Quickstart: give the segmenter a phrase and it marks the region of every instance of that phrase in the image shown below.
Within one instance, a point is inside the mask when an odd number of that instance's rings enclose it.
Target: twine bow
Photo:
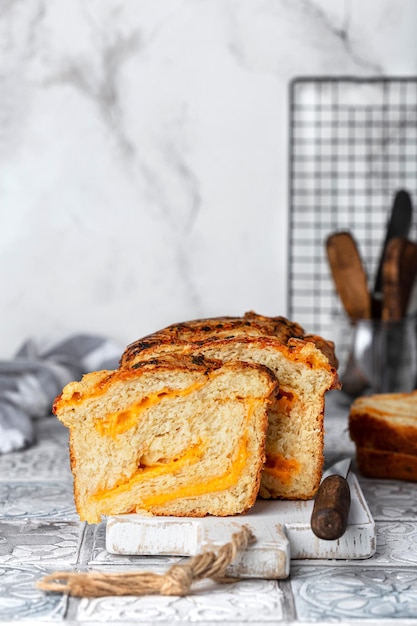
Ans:
[[[226,568],[235,558],[238,552],[246,550],[247,546],[254,542],[255,538],[248,527],[244,526],[239,532],[233,534],[230,542],[219,548],[217,552],[211,551],[203,552],[190,558],[187,562],[173,565],[164,575],[148,572],[118,573],[110,573],[90,572],[86,573],[70,572],[55,572],[42,578],[37,584],[37,588],[49,592],[67,593],[72,596],[85,597],[94,597],[130,595],[146,595],[151,594],[184,596],[188,594],[192,584],[204,578],[209,578],[217,582],[232,582],[236,580],[225,575]]]

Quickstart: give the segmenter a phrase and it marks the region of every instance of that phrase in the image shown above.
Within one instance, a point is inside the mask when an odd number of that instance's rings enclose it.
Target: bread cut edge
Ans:
[[[68,384],[54,403],[54,413],[70,430],[70,458],[74,481],[74,498],[80,519],[92,523],[98,523],[103,515],[125,513],[138,511],[144,514],[159,515],[193,516],[198,517],[210,514],[222,516],[243,513],[250,509],[256,501],[265,454],[265,442],[268,422],[267,409],[275,395],[277,387],[276,379],[267,367],[239,362],[226,363],[200,358],[177,357],[155,359],[134,369],[97,372],[84,376],[82,381]],[[249,413],[246,435],[242,432],[242,411],[237,410],[245,401],[245,397],[234,398],[230,410],[239,430],[240,454],[244,445],[248,445],[247,455],[243,454],[243,468],[236,481],[230,483],[228,465],[215,475],[223,480],[220,484],[213,480],[211,488],[206,462],[205,479],[210,484],[208,493],[172,499],[158,503],[159,493],[154,494],[157,504],[144,504],[143,494],[135,480],[129,483],[137,468],[137,460],[151,454],[142,449],[130,450],[130,458],[123,458],[123,446],[129,448],[128,440],[143,442],[135,426],[108,439],[107,445],[102,442],[103,436],[97,433],[97,424],[101,424],[94,410],[99,410],[93,391],[100,389],[100,399],[113,411],[126,411],[128,407],[121,402],[119,408],[112,394],[118,386],[147,377],[145,393],[149,393],[150,379],[162,381],[175,372],[187,380],[188,386],[191,379],[202,387],[193,393],[193,402],[209,387],[212,381],[224,379],[223,387],[217,391],[217,400],[224,405],[221,417],[224,422],[228,404],[224,394],[230,393],[230,381],[227,377],[240,378],[239,390],[243,379],[257,383],[258,395],[252,411],[245,405],[245,417]],[[186,466],[195,470],[191,449],[191,463],[187,457],[188,451],[183,448],[184,466],[178,470],[175,481],[167,473],[160,482],[154,477],[153,489],[160,489],[163,482],[171,490],[186,474]],[[155,406],[142,412],[142,418],[158,419]],[[172,400],[171,410],[181,406],[182,411],[187,404],[181,397]],[[88,461],[89,451],[95,460],[96,466]],[[111,462],[112,455],[120,455],[116,463]],[[90,396],[90,405],[80,409]],[[170,436],[167,440],[174,445],[176,440]],[[216,414],[212,403],[209,414]],[[198,448],[198,440],[190,446]],[[138,493],[142,494],[140,501],[136,500]],[[153,465],[149,472],[157,471]],[[196,449],[197,458],[201,450]],[[149,469],[145,462],[145,473]],[[123,480],[128,487],[124,489]]]

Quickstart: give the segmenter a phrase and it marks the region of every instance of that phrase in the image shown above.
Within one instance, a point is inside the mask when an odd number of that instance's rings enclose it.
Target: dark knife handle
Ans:
[[[311,518],[311,527],[314,534],[318,537],[325,540],[334,540],[340,538],[346,530],[349,513],[351,497],[348,481],[340,475],[330,475],[322,481],[315,498],[313,510]]]

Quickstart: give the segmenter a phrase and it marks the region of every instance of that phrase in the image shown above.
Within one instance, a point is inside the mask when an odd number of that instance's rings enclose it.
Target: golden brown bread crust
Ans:
[[[358,447],[356,451],[356,459],[359,471],[363,475],[367,477],[374,478],[411,481],[417,482],[417,455],[411,455],[402,453],[398,453],[387,450],[380,450],[363,447]]]
[[[159,357],[136,363],[132,369],[103,370],[89,373],[80,381],[73,382],[66,385],[62,393],[58,395],[53,404],[52,410],[55,415],[61,410],[77,404],[88,397],[102,395],[115,381],[125,381],[136,378],[139,370],[143,373],[162,370],[175,372],[179,370],[201,372],[206,376],[223,366],[222,360],[208,359],[201,355],[183,355],[165,354]],[[270,377],[274,376],[265,367]]]
[[[370,477],[417,481],[417,391],[405,393],[398,393],[376,394],[357,398],[351,406],[349,414],[349,433],[356,446],[356,457],[359,470],[363,475]]]
[[[297,346],[301,347],[300,342],[313,343],[327,358],[332,368],[337,371],[338,363],[334,349],[334,344],[316,335],[306,335],[304,330],[298,323],[292,322],[282,316],[272,317],[263,316],[251,311],[245,313],[243,317],[222,317],[194,320],[171,325],[166,328],[151,334],[130,344],[123,353],[120,363],[120,367],[131,367],[149,354],[156,354],[174,349],[178,350],[181,345],[185,348],[184,352],[194,351],[198,351],[198,345],[204,345],[208,341],[230,341],[243,338],[258,337],[275,339],[276,345],[287,346],[293,349]],[[335,376],[335,387],[339,388],[339,384]]]
[[[335,346],[334,342],[327,340],[322,337],[318,335],[308,334],[303,337],[303,341],[309,342],[313,342],[316,347],[325,355],[329,362],[329,363],[334,370],[338,370],[339,364],[335,351]],[[340,382],[335,380],[335,388],[341,388]]]
[[[407,393],[377,394],[361,397],[355,400],[351,406],[349,414],[349,430],[350,436],[357,446],[363,448],[370,448],[407,454],[417,455],[417,391]]]
[[[407,454],[412,455],[417,455],[417,425],[414,427],[381,420],[374,416],[367,413],[357,414],[351,416],[349,424],[349,431],[351,439],[355,442],[357,446]]]

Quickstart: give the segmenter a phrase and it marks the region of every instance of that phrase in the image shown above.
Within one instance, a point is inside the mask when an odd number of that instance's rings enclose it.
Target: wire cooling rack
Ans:
[[[404,188],[410,193],[415,207],[417,200],[417,77],[409,78],[358,79],[354,78],[298,78],[290,84],[290,207],[289,230],[289,289],[288,300],[289,316],[310,331],[340,342],[340,337],[335,336],[336,322],[342,315],[341,304],[334,290],[325,252],[325,240],[332,231],[349,230],[355,237],[372,286],[384,238],[384,234],[396,191]],[[415,238],[417,230],[415,217],[410,235]]]

